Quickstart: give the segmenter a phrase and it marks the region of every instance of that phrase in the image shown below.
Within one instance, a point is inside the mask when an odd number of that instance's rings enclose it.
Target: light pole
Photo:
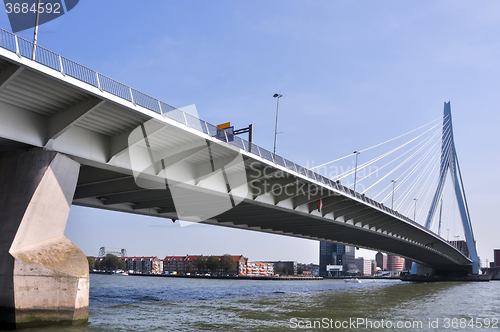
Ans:
[[[37,3],[36,13],[36,17],[34,31],[33,45],[32,54],[32,60],[35,60],[36,54],[37,40],[38,34],[38,30],[40,11],[39,12],[40,6],[40,1],[42,0],[38,0]]]
[[[414,198],[414,220],[412,221],[416,221],[416,206],[418,199],[416,198]]]
[[[391,180],[393,189],[392,192],[392,199],[391,208],[393,211],[394,197],[394,193],[396,180]]]
[[[275,98],[277,98],[277,105],[276,116],[275,131],[274,148],[274,155],[276,155],[277,136],[278,121],[279,105],[279,100],[282,96],[283,95],[277,93],[272,96]]]
[[[354,183],[354,193],[356,190],[356,185],[357,175],[357,171],[358,155],[361,153],[357,151],[355,151],[352,153],[356,155],[355,160],[355,166]]]

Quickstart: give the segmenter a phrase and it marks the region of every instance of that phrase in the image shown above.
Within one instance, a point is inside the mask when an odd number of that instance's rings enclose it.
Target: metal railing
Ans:
[[[6,30],[0,28],[0,47],[16,53],[20,57],[26,58],[97,88],[102,91],[106,92],[169,118],[212,137],[217,136],[217,127],[150,96],[77,63],[40,46],[36,45],[35,57],[33,59],[33,43]],[[231,141],[225,135],[227,143],[232,144],[247,152],[255,155],[298,174],[355,198],[415,225],[424,227],[419,224],[382,204],[371,199],[321,175],[245,140],[237,136]]]

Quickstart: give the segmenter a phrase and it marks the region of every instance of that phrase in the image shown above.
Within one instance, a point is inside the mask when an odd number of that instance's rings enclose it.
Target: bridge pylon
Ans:
[[[471,221],[461,174],[454,142],[451,111],[451,102],[444,102],[444,108],[442,137],[440,175],[438,185],[429,210],[425,225],[426,228],[430,228],[434,216],[439,202],[443,194],[443,190],[448,172],[450,173],[452,183],[457,201],[464,230],[465,237],[472,264],[472,274],[476,275],[479,274],[479,260],[473,233]],[[419,274],[421,268],[418,263],[413,263],[412,267],[411,274]]]
[[[88,320],[89,290],[89,271],[87,258],[79,248],[64,236],[64,232],[79,174],[80,164],[72,159],[57,152],[38,149],[10,151],[0,153],[0,213],[1,217],[0,230],[0,330],[30,327],[53,324],[85,324]]]

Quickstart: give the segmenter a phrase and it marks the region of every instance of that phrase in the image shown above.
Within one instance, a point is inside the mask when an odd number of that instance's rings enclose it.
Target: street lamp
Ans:
[[[37,39],[38,35],[38,31],[40,12],[40,7],[41,3],[39,2],[42,0],[38,0],[37,3],[36,13],[36,17],[34,31],[33,45],[32,54],[32,60],[35,60],[36,55]]]
[[[272,96],[275,98],[277,98],[277,107],[276,116],[275,131],[274,148],[274,155],[276,155],[277,136],[278,121],[279,105],[279,100],[282,96],[283,95],[277,93]]]
[[[414,198],[414,221],[416,221],[416,206],[418,199],[416,198]]]
[[[394,192],[396,180],[391,180],[393,189],[392,192],[392,199],[391,208],[393,211],[394,197]]]
[[[355,162],[355,166],[354,183],[354,192],[356,191],[356,187],[357,173],[358,156],[361,153],[357,151],[355,151],[352,153],[356,155]]]

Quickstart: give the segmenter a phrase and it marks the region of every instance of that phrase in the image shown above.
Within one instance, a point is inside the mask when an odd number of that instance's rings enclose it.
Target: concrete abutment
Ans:
[[[89,276],[87,259],[81,250],[64,236],[64,232],[79,174],[79,163],[60,153],[38,149],[6,152],[0,154],[0,330],[55,324],[73,324],[86,323],[88,319],[89,287]]]

